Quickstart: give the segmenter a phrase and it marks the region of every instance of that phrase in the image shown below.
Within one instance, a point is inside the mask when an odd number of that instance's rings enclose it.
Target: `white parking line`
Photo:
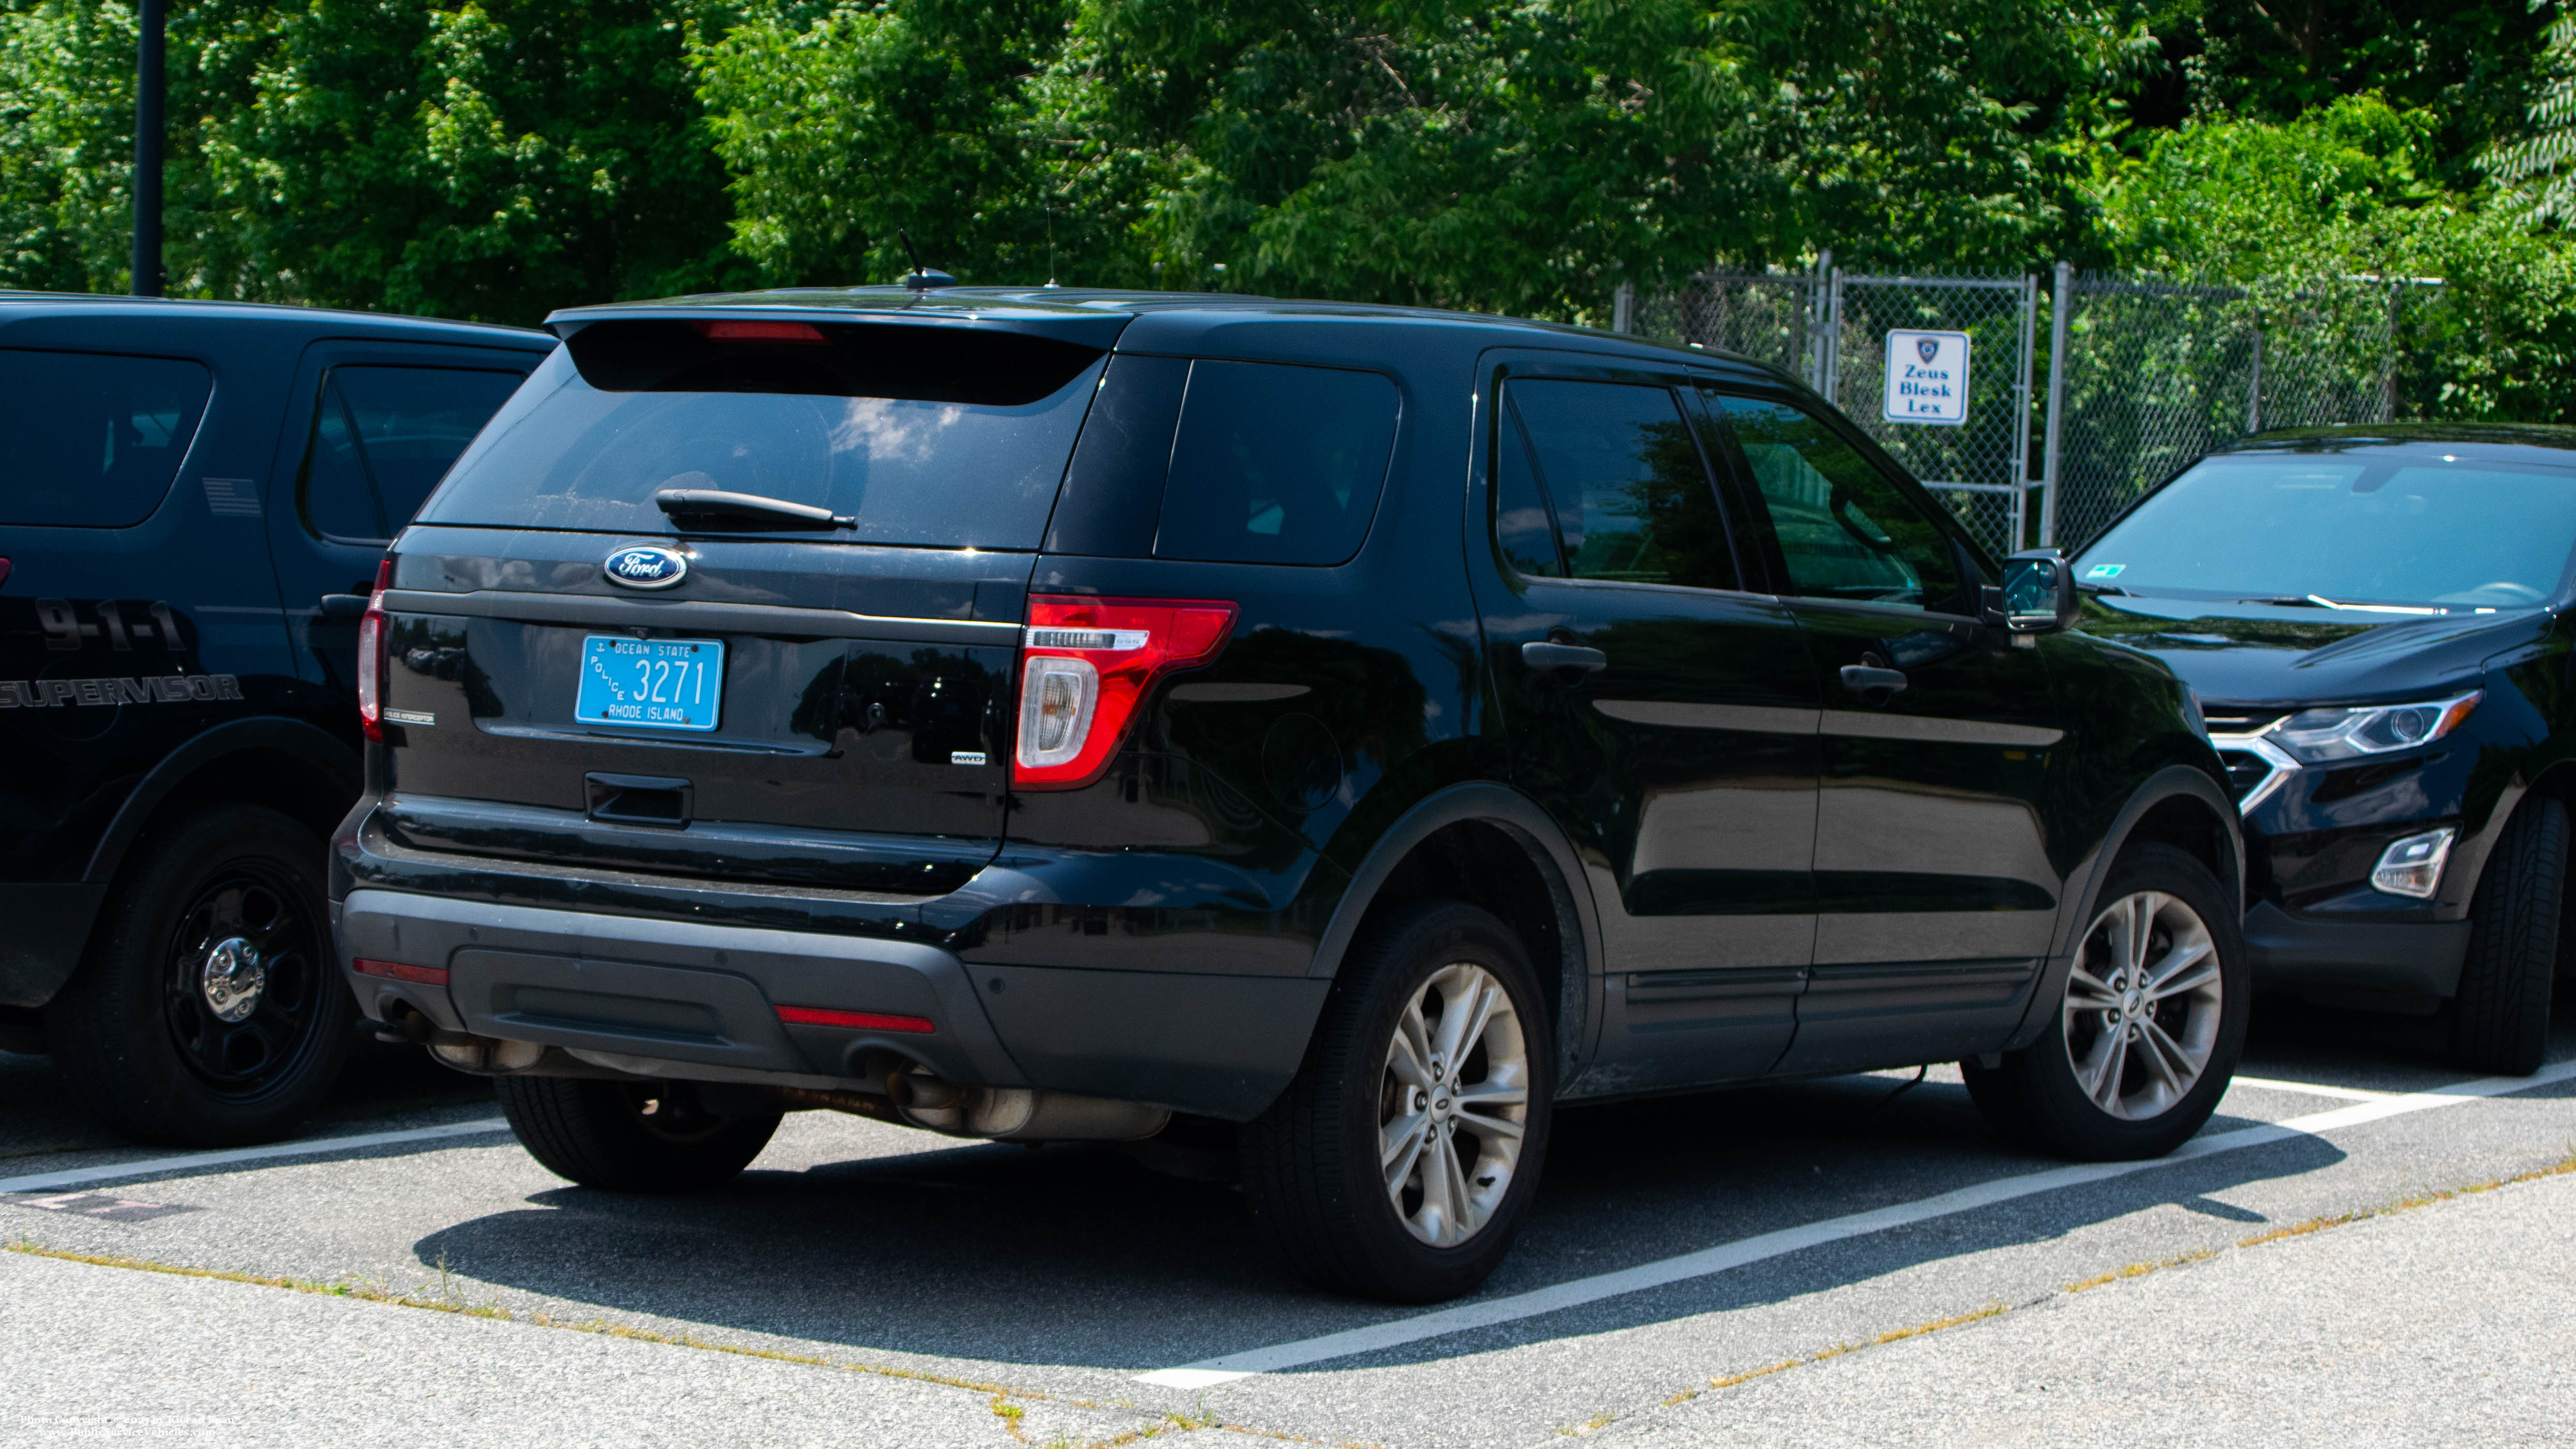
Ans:
[[[2247,1076],[2239,1074],[2232,1078],[2232,1085],[2311,1095],[2344,1100],[2361,1101],[2383,1100],[2402,1094]]]
[[[2388,1096],[2299,1118],[2197,1137],[2162,1159],[2073,1165],[1981,1183],[1924,1199],[1783,1229],[1711,1248],[1534,1290],[1321,1336],[1235,1353],[1137,1376],[1138,1381],[1189,1390],[1504,1323],[1714,1274],[1810,1248],[2051,1191],[2080,1186],[2225,1152],[2261,1146],[2433,1108],[2523,1091],[2576,1077],[2576,1060],[2551,1064],[2532,1076],[2483,1078],[2427,1092]]]
[[[316,1138],[237,1149],[229,1149],[24,1176],[0,1180],[0,1193],[47,1191],[86,1186],[127,1178],[222,1167],[238,1163],[315,1156],[508,1131],[507,1120],[495,1118],[431,1127],[356,1135]]]

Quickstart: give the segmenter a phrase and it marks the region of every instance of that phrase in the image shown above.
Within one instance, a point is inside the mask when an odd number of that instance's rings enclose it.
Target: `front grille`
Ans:
[[[2263,731],[2285,717],[2285,711],[2253,709],[2239,706],[2213,705],[2203,702],[2203,715],[2209,730],[2214,734],[2248,734]]]
[[[2269,761],[2251,751],[2222,749],[2217,752],[2220,760],[2227,771],[2234,793],[2240,801],[2269,775],[2273,767]]]

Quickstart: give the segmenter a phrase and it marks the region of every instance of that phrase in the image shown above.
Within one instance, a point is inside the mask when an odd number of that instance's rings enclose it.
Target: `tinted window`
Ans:
[[[1816,416],[1787,403],[1721,396],[1721,404],[1777,536],[1793,594],[1917,607],[1949,607],[1959,594],[1950,538],[1929,514]]]
[[[1375,509],[1391,453],[1398,408],[1395,384],[1377,373],[1299,366],[1202,360],[1192,364],[1163,494],[1155,557],[1207,561],[1320,565],[1339,564],[1357,551]]]
[[[149,517],[167,491],[201,419],[211,388],[211,374],[199,363],[171,359],[0,349],[0,524],[126,527]]]
[[[2576,469],[2500,465],[2479,459],[2434,456],[2277,455],[2211,457],[2183,473],[2086,550],[2077,563],[2077,579],[2137,591],[2173,588],[2242,597],[2324,598],[2339,601],[2505,608],[2539,603],[2559,587],[2576,533]]]
[[[521,380],[518,374],[492,371],[347,365],[325,373],[299,493],[307,526],[327,536],[364,541],[384,541],[409,521],[447,469]]]
[[[1519,378],[1505,384],[1497,454],[1497,531],[1506,556],[1526,573],[1565,573],[1571,577],[1732,589],[1738,584],[1724,523],[1689,424],[1668,389],[1637,385]],[[1546,535],[1541,503],[1553,516],[1561,563]]]
[[[828,508],[858,521],[842,540],[910,545],[1034,549],[1098,378],[1099,348],[1003,331],[887,324],[615,321],[586,326],[544,364],[463,457],[420,515],[425,522],[648,533],[674,531],[652,500],[660,488],[729,490]]]

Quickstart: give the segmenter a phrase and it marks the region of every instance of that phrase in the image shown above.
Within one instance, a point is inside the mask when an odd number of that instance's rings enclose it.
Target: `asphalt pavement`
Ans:
[[[1159,1175],[1111,1148],[968,1145],[855,1117],[798,1113],[738,1184],[696,1199],[630,1199],[569,1187],[496,1132],[488,1089],[407,1056],[371,1056],[306,1141],[220,1160],[121,1145],[82,1118],[40,1059],[0,1057],[1,1443],[1088,1445],[1123,1442],[1534,1446],[1582,1436],[1635,1444],[2274,1444],[2332,1434],[2363,1442],[2562,1443],[2574,1439],[2576,1014],[2562,1013],[2550,1067],[2533,1080],[2475,1081],[2443,1065],[2430,1026],[2266,1003],[2241,1079],[2196,1142],[2160,1164],[2077,1167],[2017,1151],[1988,1133],[1951,1073],[1861,1076],[1564,1112],[1535,1217],[1495,1281],[1460,1306],[1412,1311],[1315,1295],[1263,1260],[1230,1185]]]

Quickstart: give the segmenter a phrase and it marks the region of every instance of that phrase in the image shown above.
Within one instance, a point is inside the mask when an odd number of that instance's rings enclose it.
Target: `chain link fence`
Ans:
[[[1978,539],[1999,555],[2039,542],[2075,553],[2136,498],[2212,448],[2263,429],[2384,420],[2393,414],[2396,327],[2402,285],[2371,279],[2290,287],[2221,287],[2059,269],[2045,293],[2038,276],[1862,276],[1835,270],[1828,252],[1812,272],[1701,272],[1677,291],[1620,298],[1620,329],[1668,342],[1739,353],[1792,373],[1829,398],[1957,512]],[[1887,337],[1894,331],[1962,333],[1969,337],[1970,383],[1965,420],[1952,427],[1893,421],[1884,414]],[[2033,377],[2047,375],[2045,408],[2034,406]],[[2042,311],[2050,328],[2045,348],[2034,345]]]
[[[2403,285],[2368,279],[2302,286],[2299,290],[2199,286],[2151,278],[2126,278],[2060,268],[2053,291],[2048,436],[2043,446],[2041,542],[2076,553],[2130,503],[2213,448],[2263,430],[2385,420],[2393,414],[2396,324]]]

